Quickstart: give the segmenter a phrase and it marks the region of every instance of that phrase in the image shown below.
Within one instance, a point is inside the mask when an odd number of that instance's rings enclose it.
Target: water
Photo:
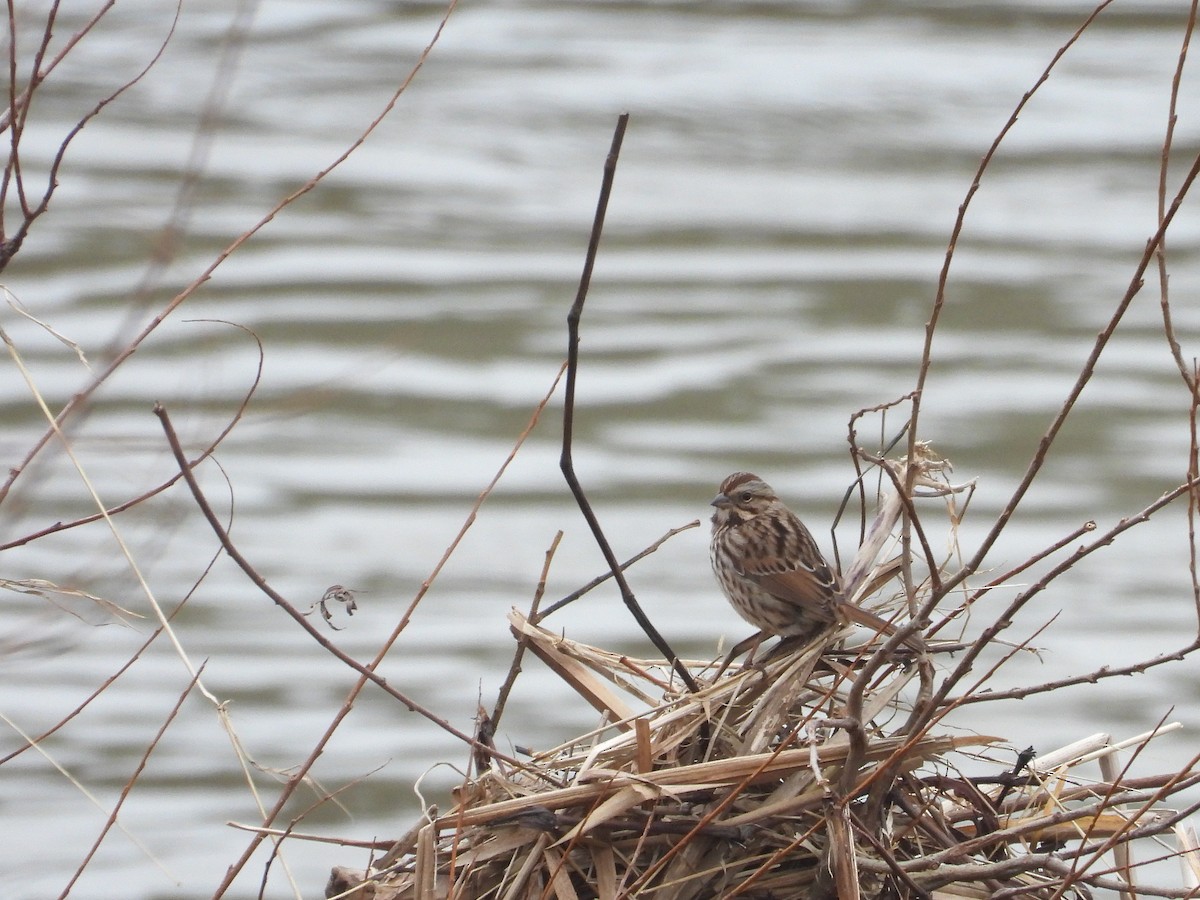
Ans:
[[[1088,11],[1076,3],[987,5],[719,4],[664,6],[517,2],[461,6],[401,102],[349,161],[225,262],[102,389],[71,445],[108,503],[142,492],[175,471],[151,404],[162,401],[193,454],[223,429],[256,375],[257,345],[233,321],[263,340],[263,375],[248,409],[201,477],[239,546],[278,591],[305,608],[336,582],[360,589],[358,614],[330,639],[369,660],[452,539],[557,373],[603,162],[618,111],[632,114],[583,326],[576,467],[621,557],[702,515],[719,478],[737,467],[759,470],[802,512],[822,539],[851,473],[844,451],[849,414],[910,391],[950,227],[980,158],[1017,102]],[[159,65],[79,134],[66,157],[53,203],[3,277],[20,302],[98,360],[133,334],[275,203],[332,162],[381,110],[432,36],[443,10],[438,5],[288,3],[253,5],[236,57],[220,56],[237,11],[232,2],[187,6]],[[1002,506],[1127,283],[1155,220],[1155,183],[1169,89],[1185,8],[1144,2],[1107,11],[1032,101],[986,175],[958,244],[921,429],[978,489],[961,536],[969,551]],[[478,701],[490,707],[511,655],[505,612],[527,606],[554,532],[563,529],[546,596],[563,596],[604,567],[558,473],[558,396],[382,667],[390,682],[467,731]],[[170,608],[200,581],[175,626],[256,763],[282,771],[307,757],[355,681],[249,583],[218,549],[189,497],[177,488],[116,520],[152,590]],[[1186,469],[1188,397],[1166,351],[1153,281],[1134,304],[1040,478],[989,562],[1000,571],[1092,517],[1106,528],[1180,481]],[[211,704],[192,695],[166,732],[120,814],[124,828],[170,871],[164,875],[129,836],[109,834],[72,896],[208,897],[249,839],[224,823],[259,818]],[[1025,684],[1174,649],[1195,631],[1183,510],[1169,509],[1042,594],[1017,627],[1022,635],[1059,613],[1038,657],[1014,662],[996,685]],[[366,691],[313,769],[324,791],[355,783],[302,822],[300,830],[363,839],[396,837],[416,816],[413,780],[440,761],[466,764],[456,741],[378,692]],[[0,711],[29,734],[54,725],[131,656],[153,628],[149,617],[122,626],[87,601],[9,594],[3,644],[35,643],[5,657]],[[99,699],[46,743],[46,752],[110,808],[189,679],[177,655],[160,639]],[[9,897],[58,896],[105,820],[45,759],[26,751],[0,777],[0,864]],[[1058,696],[965,711],[958,723],[1047,750],[1093,732],[1140,733],[1165,715],[1194,724],[1200,702],[1188,663]],[[153,55],[174,11],[146,1],[118,5],[48,84],[24,138],[28,171],[43,171],[69,124]],[[707,655],[746,632],[712,586],[702,529],[684,532],[634,570],[634,586],[652,618],[683,653]],[[148,605],[105,527],[96,523],[6,550],[4,575],[78,587],[148,617]],[[56,449],[39,456],[4,503],[4,542],[94,509],[69,461]],[[593,724],[557,681],[528,663],[505,719],[504,742],[547,747]],[[87,379],[72,351],[9,311],[2,320],[53,408]],[[612,591],[601,589],[557,620],[572,637],[645,655],[650,650]],[[1185,205],[1170,242],[1173,309],[1185,359],[1196,354],[1197,217]],[[164,269],[147,269],[171,214],[218,58],[226,97],[200,145],[204,167],[183,207],[185,233]],[[5,465],[18,462],[44,426],[11,362],[0,380]],[[305,897],[318,897],[330,865],[363,863],[363,852],[314,843],[287,856]],[[1184,79],[1175,184],[1198,143],[1193,87]],[[1177,765],[1195,741],[1187,733],[1141,760],[1143,774]],[[229,896],[254,897],[266,858],[260,852]],[[440,803],[455,773],[436,767],[421,788]],[[266,895],[289,896],[277,863]],[[269,806],[275,783],[257,776]],[[22,743],[8,728],[1,753]]]

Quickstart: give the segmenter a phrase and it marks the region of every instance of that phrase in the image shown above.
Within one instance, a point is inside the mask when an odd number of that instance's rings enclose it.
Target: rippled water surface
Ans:
[[[854,412],[912,390],[950,229],[978,163],[1018,101],[1091,10],[1076,3],[462,3],[397,106],[344,164],[219,266],[98,393],[70,443],[99,493],[110,506],[158,484],[175,470],[152,404],[164,403],[191,454],[234,416],[260,362],[252,332],[262,341],[262,377],[242,418],[201,481],[242,551],[279,592],[307,608],[331,583],[359,588],[359,613],[329,635],[343,650],[367,661],[427,577],[548,390],[566,353],[566,328],[616,114],[631,113],[583,326],[575,454],[579,473],[621,557],[704,514],[717,481],[735,468],[764,474],[806,518],[829,548],[827,531],[852,472],[845,437]],[[3,277],[31,314],[79,344],[97,369],[278,201],[332,163],[381,112],[431,40],[445,9],[434,3],[298,2],[186,4],[159,63],[74,139],[59,174],[60,188]],[[1001,509],[1124,291],[1156,221],[1156,180],[1185,3],[1115,3],[1064,58],[1001,147],[965,220],[935,342],[921,435],[951,458],[957,480],[979,479],[960,537],[968,553]],[[355,679],[272,605],[217,548],[214,537],[185,491],[176,488],[114,520],[248,754],[268,774],[300,765],[332,720]],[[547,548],[560,528],[547,598],[563,596],[604,568],[558,471],[558,395],[382,667],[388,681],[469,732],[477,704],[491,705],[513,651],[505,615],[529,604]],[[1041,476],[988,563],[999,572],[1093,517],[1103,529],[1151,503],[1186,476],[1189,401],[1164,340],[1154,278],[1130,309]],[[7,897],[56,897],[68,883],[189,675],[165,640],[155,640],[116,683],[44,745],[0,767],[0,867]],[[108,599],[143,618],[122,624],[90,602],[6,592],[0,755],[60,721],[144,644],[154,625],[142,591],[111,534],[99,522],[4,549],[3,577],[45,579]],[[209,897],[250,836],[225,824],[262,820],[210,701],[190,695],[158,745],[110,834],[71,895],[81,897]],[[1176,648],[1194,631],[1184,508],[1169,508],[1045,592],[1018,623],[1019,639],[1059,615],[1037,642],[1046,651],[1005,668],[996,685],[1035,683]],[[370,840],[397,836],[419,808],[411,784],[439,761],[465,766],[467,753],[452,737],[377,692],[366,691],[312,770],[325,791],[356,783],[301,823],[301,830]],[[1177,764],[1192,745],[1200,710],[1194,662],[987,712],[965,711],[962,724],[1045,750],[1097,731],[1124,737],[1169,714],[1193,729],[1145,761],[1147,773]],[[22,144],[26,173],[41,178],[71,123],[149,61],[171,26],[173,6],[128,0],[75,49],[37,97]],[[633,571],[633,584],[651,617],[685,655],[710,656],[746,632],[710,581],[704,529],[686,531]],[[3,505],[0,543],[95,509],[57,442],[16,480]],[[592,725],[592,715],[534,663],[527,663],[502,728],[502,744],[547,747]],[[52,409],[88,382],[88,373],[70,348],[5,307],[2,322]],[[1187,359],[1200,347],[1200,219],[1185,204],[1168,242],[1175,325]],[[573,637],[647,656],[652,651],[613,592],[600,589],[557,621]],[[17,366],[0,375],[1,448],[6,467],[18,465],[45,426]],[[296,843],[286,860],[305,897],[319,897],[330,865],[364,865],[365,851]],[[1184,77],[1173,186],[1200,145],[1194,78]],[[260,852],[229,896],[255,897],[267,856]],[[444,804],[450,767],[432,768],[422,788]],[[24,7],[19,48],[30,48],[43,13]],[[55,30],[61,42],[92,13],[78,8]],[[280,863],[266,896],[289,896]],[[271,774],[257,775],[268,807],[277,790]],[[864,425],[863,443],[877,443],[877,418]]]

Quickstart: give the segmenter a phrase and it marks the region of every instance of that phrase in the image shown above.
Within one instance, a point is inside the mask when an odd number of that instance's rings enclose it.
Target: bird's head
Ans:
[[[730,474],[721,484],[718,493],[710,503],[716,510],[711,521],[717,526],[726,526],[747,521],[764,512],[779,502],[777,495],[769,485],[756,475],[744,472]]]

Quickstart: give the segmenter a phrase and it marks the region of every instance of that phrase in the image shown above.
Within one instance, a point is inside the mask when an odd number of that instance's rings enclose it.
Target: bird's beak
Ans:
[[[730,505],[730,501],[725,493],[718,493],[710,503],[711,506],[718,507],[726,507]]]

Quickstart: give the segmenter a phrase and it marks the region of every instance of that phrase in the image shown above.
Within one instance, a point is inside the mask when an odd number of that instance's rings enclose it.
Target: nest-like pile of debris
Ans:
[[[532,623],[515,610],[509,618],[514,635],[603,715],[601,727],[516,766],[478,754],[480,774],[457,789],[452,810],[427,815],[367,870],[334,869],[326,896],[376,900],[455,898],[591,898],[840,897],[1088,897],[1093,889],[1128,890],[1136,872],[1128,847],[1136,839],[1155,838],[1158,857],[1175,854],[1200,874],[1195,837],[1162,802],[1200,780],[1193,767],[1158,777],[1131,778],[1117,763],[1121,747],[1140,746],[1165,729],[1115,745],[1102,735],[1037,759],[1004,746],[1000,738],[952,733],[947,718],[958,704],[941,689],[946,665],[978,649],[976,642],[937,641],[936,634],[954,615],[933,622],[922,605],[936,578],[895,597],[925,626],[855,644],[854,630],[842,628],[804,646],[779,645],[759,662],[719,674],[708,661],[683,661],[702,689],[684,690],[664,660],[638,660],[578,643]],[[905,506],[893,495],[885,501],[845,579],[856,602],[896,566],[882,561]],[[907,469],[897,465],[895,483],[951,498],[956,491],[923,464],[920,476],[907,483]]]

